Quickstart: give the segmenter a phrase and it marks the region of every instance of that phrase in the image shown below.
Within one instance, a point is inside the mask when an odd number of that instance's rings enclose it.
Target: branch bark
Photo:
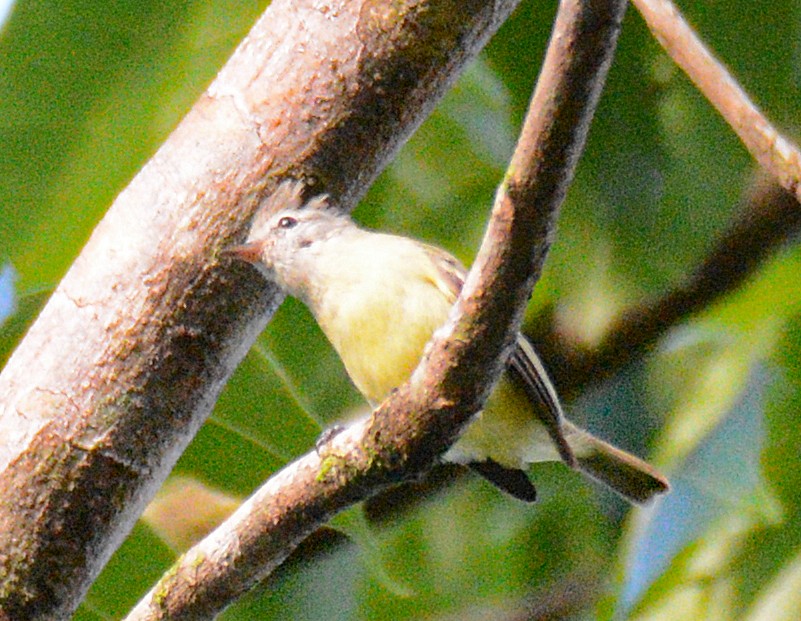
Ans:
[[[597,384],[615,375],[632,362],[646,355],[664,334],[696,313],[711,306],[742,286],[784,244],[801,232],[801,212],[796,197],[773,180],[763,178],[753,189],[727,231],[722,234],[709,253],[683,282],[679,283],[660,297],[646,301],[623,312],[611,325],[602,341],[592,348],[585,348],[562,333],[552,314],[540,318],[531,336],[543,358],[549,361],[549,369],[562,397],[568,400],[583,392],[590,384]]]
[[[677,7],[669,0],[632,0],[654,35],[674,61],[690,78],[702,93],[726,120],[752,155],[766,171],[775,176],[781,185],[801,200],[801,153],[796,145],[779,133],[752,101],[736,80],[708,49],[683,18]]]
[[[447,324],[436,333],[412,379],[396,391],[372,416],[335,436],[328,444],[285,467],[205,540],[187,552],[126,619],[131,620],[210,618],[279,565],[301,540],[341,510],[402,480],[413,478],[428,469],[481,407],[503,368],[505,357],[519,329],[522,312],[546,256],[558,211],[572,175],[612,57],[625,8],[625,0],[598,1],[564,0],[561,4],[545,63],[510,169],[498,193],[484,243]]]
[[[281,300],[274,289],[253,280],[249,270],[218,266],[216,250],[244,233],[250,216],[279,179],[294,175],[314,182],[346,208],[352,204],[516,4],[516,0],[408,0],[389,4],[373,1],[274,0],[203,96],[158,152],[117,199],[0,375],[0,578],[0,619],[55,619],[68,617],[208,414],[219,391]]]

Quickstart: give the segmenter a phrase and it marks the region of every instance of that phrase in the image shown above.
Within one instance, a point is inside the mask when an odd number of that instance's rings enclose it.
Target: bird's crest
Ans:
[[[304,194],[307,188],[306,183],[300,180],[288,179],[281,182],[276,188],[264,201],[257,212],[251,226],[251,231],[259,231],[263,229],[271,218],[280,211],[287,210],[312,209],[323,210],[331,209],[329,194],[319,194],[305,201]]]

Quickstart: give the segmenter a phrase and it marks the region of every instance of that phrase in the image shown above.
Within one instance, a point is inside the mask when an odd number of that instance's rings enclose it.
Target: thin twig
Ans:
[[[343,431],[318,452],[311,452],[279,473],[206,539],[187,552],[128,617],[128,621],[208,617],[215,614],[250,586],[273,570],[305,536],[328,520],[335,513],[399,481],[412,478],[427,470],[481,407],[494,382],[503,368],[504,354],[518,330],[523,308],[544,260],[556,216],[581,149],[612,56],[625,7],[624,0],[602,1],[564,0],[560,8],[542,74],[505,185],[499,193],[483,245],[448,323],[436,333],[412,379],[394,393],[370,418]]]
[[[669,0],[632,0],[654,35],[672,58],[685,72],[734,130],[752,155],[767,172],[776,177],[780,184],[801,200],[801,155],[797,146],[778,132],[762,113],[735,79],[707,48],[683,18],[677,7]]]

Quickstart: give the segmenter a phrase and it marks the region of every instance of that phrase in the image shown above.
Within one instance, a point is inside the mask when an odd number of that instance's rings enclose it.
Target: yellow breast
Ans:
[[[337,276],[342,285],[338,288],[337,299],[321,300],[316,314],[318,322],[341,357],[354,384],[373,405],[379,403],[395,388],[405,382],[419,362],[424,348],[434,331],[445,322],[454,299],[437,284],[438,274],[430,259],[420,246],[392,236],[383,236],[387,244],[393,245],[392,252],[383,252],[361,257],[350,256],[347,262],[358,261],[358,269],[345,271]]]

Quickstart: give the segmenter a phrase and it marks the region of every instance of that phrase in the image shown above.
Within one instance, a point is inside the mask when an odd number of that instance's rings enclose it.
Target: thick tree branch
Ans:
[[[204,95],[153,158],[120,195],[0,375],[0,616],[17,620],[67,618],[210,411],[220,389],[279,302],[276,291],[253,279],[249,269],[218,265],[216,250],[245,233],[251,215],[279,179],[292,175],[312,181],[346,207],[351,205],[515,5],[517,0],[412,0],[389,3],[367,0],[274,0]]]
[[[410,382],[399,388],[370,418],[343,431],[318,452],[308,454],[276,475],[210,536],[186,553],[168,574],[135,609],[127,620],[204,618],[213,615],[283,561],[297,543],[339,511],[399,481],[414,478],[425,470],[450,446],[460,430],[480,408],[504,366],[504,356],[518,331],[523,309],[543,264],[559,209],[584,141],[613,53],[625,6],[624,0],[602,1],[563,0],[543,69],[509,173],[498,194],[484,243],[447,324],[436,333]]]
[[[777,179],[781,185],[801,200],[801,155],[796,145],[779,133],[761,112],[734,78],[706,47],[683,18],[677,7],[669,0],[632,0],[654,35],[674,61],[690,78],[735,131],[749,151],[762,167]]]

